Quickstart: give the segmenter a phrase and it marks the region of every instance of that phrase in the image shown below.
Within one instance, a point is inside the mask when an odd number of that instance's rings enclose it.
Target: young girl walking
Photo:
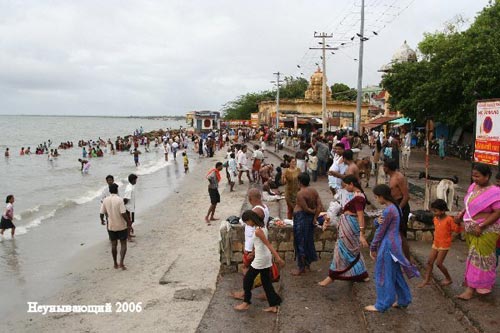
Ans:
[[[268,240],[268,231],[262,218],[251,210],[247,210],[242,215],[242,220],[250,226],[255,226],[254,245],[254,258],[247,272],[244,277],[243,283],[244,293],[244,302],[236,306],[234,310],[243,311],[249,309],[251,303],[252,289],[255,279],[260,273],[262,283],[269,305],[270,306],[263,311],[277,313],[279,305],[281,304],[281,298],[275,291],[272,284],[271,271],[273,256],[281,267],[285,264]]]
[[[446,215],[446,211],[448,211],[447,205],[445,201],[441,199],[438,199],[431,203],[431,210],[434,215],[434,219],[433,220],[435,228],[434,235],[434,239],[427,263],[427,271],[423,282],[418,285],[419,289],[430,284],[434,264],[436,261],[436,265],[446,278],[439,283],[443,286],[449,285],[453,282],[447,269],[443,263],[451,246],[452,238],[452,232],[459,232],[462,230],[461,225],[456,223],[453,217]]]
[[[1,215],[0,230],[0,235],[3,235],[5,230],[8,229],[12,229],[11,234],[12,238],[14,238],[15,232],[15,228],[16,228],[12,221],[14,217],[13,204],[15,200],[14,196],[9,194],[6,198],[6,204],[7,202],[6,208],[2,216]]]

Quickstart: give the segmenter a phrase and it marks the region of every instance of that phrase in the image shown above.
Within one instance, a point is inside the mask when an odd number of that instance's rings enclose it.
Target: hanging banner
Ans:
[[[499,164],[500,144],[500,100],[490,100],[488,101],[481,101],[477,103],[475,137],[475,142],[474,161],[477,162],[496,166]]]

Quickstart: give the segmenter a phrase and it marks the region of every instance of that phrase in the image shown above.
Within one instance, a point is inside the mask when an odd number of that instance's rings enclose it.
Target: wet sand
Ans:
[[[40,304],[69,305],[102,305],[110,302],[114,312],[97,314],[59,313],[43,315],[38,313],[27,313],[22,320],[5,321],[3,325],[16,331],[40,332],[81,331],[95,332],[124,331],[157,331],[194,332],[204,313],[215,290],[219,268],[218,221],[208,227],[203,220],[209,205],[206,176],[207,171],[213,167],[218,160],[223,160],[223,150],[213,158],[194,159],[189,162],[198,164],[192,173],[185,177],[177,192],[169,196],[167,200],[147,211],[137,210],[143,223],[136,227],[137,241],[129,244],[125,263],[128,269],[124,271],[114,269],[109,244],[104,234],[102,242],[77,255],[69,266],[65,282],[66,288]],[[234,193],[230,193],[224,171],[220,186],[221,202],[217,207],[216,216],[224,219],[231,215],[238,215],[245,197],[247,186],[237,186]],[[117,313],[116,302],[142,302],[142,311],[138,313]]]

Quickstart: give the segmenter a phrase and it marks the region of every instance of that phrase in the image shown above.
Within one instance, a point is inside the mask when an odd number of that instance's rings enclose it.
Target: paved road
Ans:
[[[284,301],[277,316],[260,311],[268,304],[256,299],[250,311],[243,313],[236,312],[231,308],[239,302],[228,297],[229,291],[242,288],[242,277],[239,273],[221,276],[213,299],[198,328],[198,332],[410,332],[500,332],[499,304],[500,300],[500,287],[498,283],[493,294],[484,298],[476,298],[468,302],[457,301],[452,297],[460,292],[466,252],[465,242],[456,239],[445,263],[455,281],[453,285],[444,288],[436,284],[420,289],[416,287],[421,279],[413,279],[409,281],[414,301],[407,310],[392,309],[383,314],[363,312],[363,307],[375,301],[375,286],[373,281],[365,283],[354,283],[337,281],[325,288],[319,287],[316,283],[326,276],[331,258],[323,258],[312,266],[313,271],[305,276],[294,277],[289,274],[289,270],[294,267],[293,258],[287,257],[287,267],[283,270],[281,279],[277,287]],[[458,160],[443,162],[438,159],[431,169],[440,174],[457,175],[461,178],[470,173],[470,163]],[[422,265],[426,260],[431,244],[420,241],[410,243],[414,260]],[[415,152],[412,156],[412,167],[406,173],[417,187],[424,183],[416,179],[421,165],[419,154]],[[318,190],[325,206],[331,199],[331,195],[327,187],[326,178],[323,177],[311,185]],[[373,275],[373,262],[365,251],[365,259],[370,275]],[[278,156],[268,152],[268,161],[278,163]],[[417,206],[422,202],[417,198],[412,198],[412,205]],[[369,199],[374,202],[371,191],[366,190]],[[437,280],[442,278],[437,271],[433,271]],[[285,215],[285,205],[281,205],[281,213]]]

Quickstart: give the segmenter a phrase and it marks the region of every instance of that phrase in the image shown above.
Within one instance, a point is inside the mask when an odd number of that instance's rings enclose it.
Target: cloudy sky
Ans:
[[[0,114],[145,115],[182,115],[191,110],[220,110],[225,103],[243,93],[272,89],[273,72],[279,71],[286,75],[310,77],[320,59],[320,51],[308,50],[312,46],[319,46],[313,37],[314,31],[333,33],[334,37],[327,42],[333,46],[347,43],[327,59],[328,83],[341,82],[356,87],[358,46],[349,39],[359,30],[360,0],[210,0],[105,0],[18,0],[0,0]],[[366,36],[370,38],[365,44],[365,64],[363,85],[379,84],[380,77],[376,70],[389,60],[405,39],[414,49],[425,32],[433,32],[458,15],[470,20],[487,4],[488,0],[366,0]]]

